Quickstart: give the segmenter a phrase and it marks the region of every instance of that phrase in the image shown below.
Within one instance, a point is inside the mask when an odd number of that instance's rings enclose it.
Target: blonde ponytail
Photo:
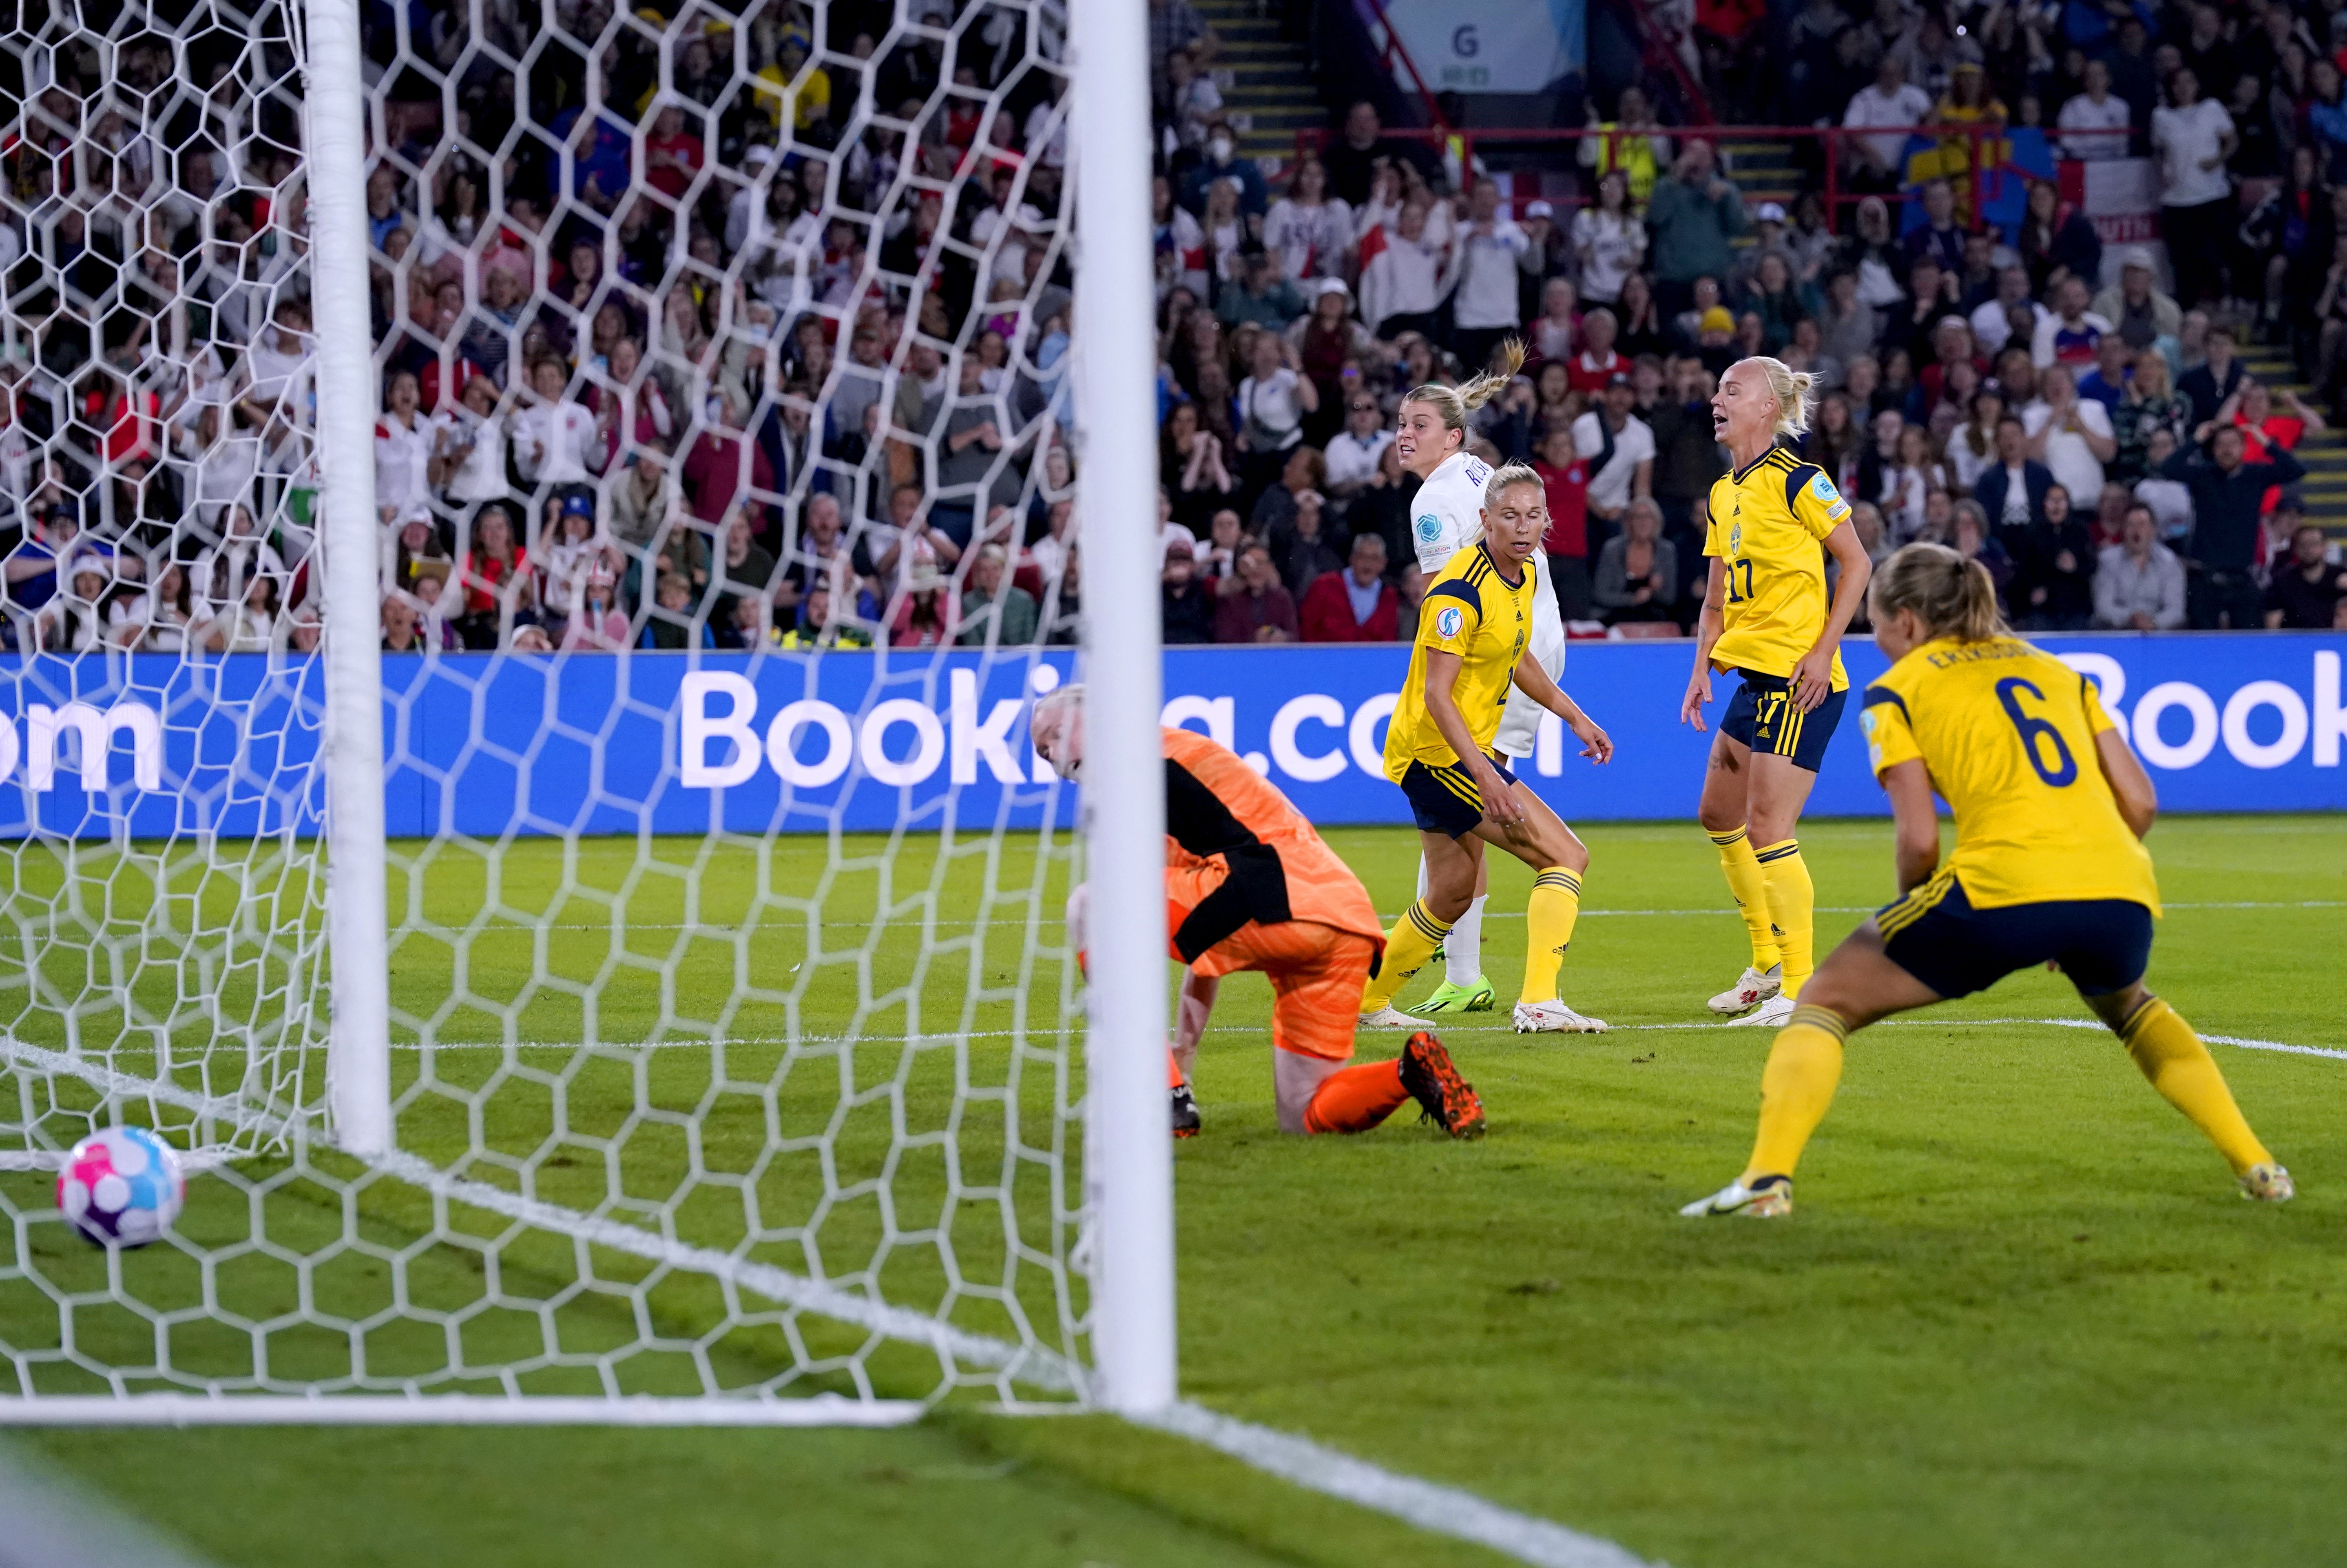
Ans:
[[[1501,345],[1499,368],[1475,376],[1457,389],[1432,383],[1411,389],[1401,401],[1420,404],[1436,410],[1447,429],[1464,432],[1467,415],[1501,392],[1521,370],[1528,353],[1522,341],[1511,337]]]
[[[1902,610],[1911,610],[1925,629],[1926,640],[1951,639],[1968,643],[2012,636],[2000,612],[1994,582],[1984,566],[1943,545],[1919,540],[1896,551],[1874,575],[1870,591],[1871,618],[1878,626]]]

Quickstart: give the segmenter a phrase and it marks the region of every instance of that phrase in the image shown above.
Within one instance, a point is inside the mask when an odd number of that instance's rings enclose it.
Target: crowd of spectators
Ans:
[[[2327,18],[2262,0],[2243,8],[1809,2],[1787,26],[1705,7],[1686,36],[1707,96],[1745,114],[1863,131],[1819,147],[1856,203],[1829,213],[1815,178],[1789,202],[1747,203],[1716,147],[1635,83],[1590,108],[1606,135],[1520,153],[1503,169],[1348,107],[1317,151],[1266,166],[1239,153],[1209,30],[1184,0],[1151,0],[1163,631],[1168,642],[1407,640],[1423,592],[1390,425],[1406,389],[1479,372],[1510,337],[1530,350],[1522,375],[1473,419],[1478,452],[1535,464],[1549,487],[1551,574],[1568,620],[1637,634],[1680,632],[1701,598],[1706,494],[1724,468],[1706,404],[1726,364],[1764,352],[1818,375],[1825,395],[1803,451],[1842,487],[1870,552],[1937,538],[1987,562],[2017,623],[2033,628],[2332,625],[2347,590],[2334,548],[2304,520],[2291,447],[2332,419],[2347,377],[2347,125]],[[374,440],[386,649],[1013,645],[1078,638],[1082,579],[1067,374],[1073,260],[1065,222],[1065,83],[1046,11],[988,9],[952,36],[897,29],[883,0],[763,0],[736,18],[657,4],[615,18],[609,0],[562,0],[541,37],[535,10],[416,0],[366,30],[381,113],[366,187],[382,405]],[[14,195],[0,251],[29,352],[0,362],[0,490],[11,515],[4,635],[16,648],[303,649],[317,640],[306,210],[284,50],[96,39],[69,35],[4,161]],[[2066,157],[2157,159],[2167,252],[2114,247],[2041,181],[2009,231],[1977,216],[1961,168],[1915,181],[1908,126],[2045,126]],[[2236,351],[2251,335],[2295,354],[2317,397],[2277,395],[2246,373]],[[917,21],[954,22],[958,0],[912,0]]]

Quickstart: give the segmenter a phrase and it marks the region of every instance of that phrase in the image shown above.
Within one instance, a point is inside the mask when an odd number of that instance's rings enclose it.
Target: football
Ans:
[[[93,1245],[128,1248],[140,1247],[158,1240],[178,1217],[185,1198],[185,1180],[173,1149],[147,1129],[132,1126],[109,1129],[82,1141],[72,1149],[56,1184],[56,1203],[67,1220]]]

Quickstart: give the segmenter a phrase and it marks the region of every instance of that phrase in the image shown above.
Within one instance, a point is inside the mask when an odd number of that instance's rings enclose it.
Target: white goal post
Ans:
[[[16,138],[0,220],[0,467],[12,559],[49,564],[0,589],[0,1408],[8,1424],[892,1424],[952,1399],[1158,1416],[1176,1403],[1172,1146],[1168,1124],[1147,0],[675,0],[641,14],[610,0],[457,0],[368,36],[356,0],[132,0],[106,16],[24,12],[0,39],[0,130]],[[189,1204],[160,1243],[133,1251],[86,1245],[49,1199],[66,1150],[121,1123],[149,1127],[180,1152]],[[1024,701],[1074,678],[1092,693],[1082,807],[1024,743]],[[1090,884],[1088,978],[1060,915],[1077,882]]]

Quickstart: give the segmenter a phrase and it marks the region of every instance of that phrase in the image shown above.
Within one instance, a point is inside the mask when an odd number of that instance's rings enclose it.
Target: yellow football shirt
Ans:
[[[1941,870],[1957,876],[1975,908],[2050,901],[2125,898],[2160,911],[2151,857],[2121,816],[2096,755],[2097,733],[2115,728],[2090,681],[2053,657],[2013,638],[1967,643],[1943,638],[1912,650],[1866,689],[1861,725],[1876,775],[1908,759],[1923,760],[1935,790],[1951,806],[1957,828],[1956,850]]]
[[[1421,605],[1409,672],[1388,732],[1384,755],[1387,777],[1399,783],[1414,759],[1433,766],[1451,766],[1461,761],[1433,724],[1424,702],[1427,657],[1430,650],[1458,655],[1463,663],[1451,694],[1478,749],[1488,754],[1504,710],[1515,670],[1527,646],[1538,579],[1527,562],[1518,581],[1510,583],[1483,542],[1457,550],[1436,575]]]
[[[1850,507],[1822,470],[1778,446],[1745,468],[1721,477],[1710,489],[1705,555],[1721,559],[1726,566],[1724,630],[1710,655],[1715,670],[1740,669],[1786,678],[1823,635],[1829,606],[1822,540],[1849,518]],[[1848,680],[1838,651],[1830,669],[1830,690],[1846,690]]]

